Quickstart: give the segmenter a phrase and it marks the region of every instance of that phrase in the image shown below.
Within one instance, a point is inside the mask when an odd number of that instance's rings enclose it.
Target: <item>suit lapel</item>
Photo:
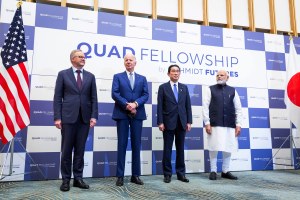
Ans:
[[[77,88],[78,89],[76,80],[72,67],[68,70],[68,75],[75,88]]]
[[[140,78],[139,74],[135,73],[134,78],[134,89],[135,89],[138,82]]]
[[[184,91],[183,85],[178,82],[178,101],[179,103],[183,95],[183,91]]]
[[[170,82],[167,82],[166,84],[167,88],[166,86],[167,91],[173,98],[174,102],[176,102],[176,99],[174,94],[173,89]]]
[[[83,75],[82,86],[81,90],[83,90],[85,86],[88,81],[89,75],[88,77],[88,72],[87,74],[85,70],[83,70]]]
[[[122,75],[123,78],[130,89],[131,89],[131,87],[129,79],[126,71],[124,71]]]

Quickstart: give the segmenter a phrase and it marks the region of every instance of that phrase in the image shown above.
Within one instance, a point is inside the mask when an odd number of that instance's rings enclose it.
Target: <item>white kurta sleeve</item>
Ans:
[[[207,87],[204,94],[203,101],[203,120],[205,125],[210,124],[209,111],[209,107],[211,100],[211,91],[209,87]]]
[[[236,90],[235,93],[235,98],[233,99],[235,108],[236,118],[236,125],[241,127],[243,118],[242,112],[242,108],[240,98]]]

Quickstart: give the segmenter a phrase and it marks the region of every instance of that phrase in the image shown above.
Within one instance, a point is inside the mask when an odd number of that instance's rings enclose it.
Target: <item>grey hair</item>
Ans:
[[[136,62],[136,58],[134,54],[130,53],[126,53],[124,57],[124,61],[127,56],[132,56]]]
[[[78,49],[74,49],[76,50],[72,50],[70,54],[70,60],[71,60],[75,57],[75,53],[80,52],[82,52],[82,50]]]

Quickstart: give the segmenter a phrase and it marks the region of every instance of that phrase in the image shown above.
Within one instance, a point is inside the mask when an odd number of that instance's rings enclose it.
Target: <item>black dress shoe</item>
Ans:
[[[131,181],[130,179],[131,182],[139,185],[143,185],[144,184],[142,180],[137,176],[131,176]]]
[[[209,176],[209,180],[216,180],[217,179],[217,175],[216,172],[211,172]]]
[[[68,180],[63,180],[61,187],[60,185],[60,190],[64,192],[71,190],[70,189],[70,181]]]
[[[124,181],[123,177],[118,177],[116,182],[116,186],[123,186],[124,185]]]
[[[230,173],[231,172],[223,173],[222,171],[221,176],[223,178],[225,178],[233,180],[237,180],[238,178]]]
[[[73,185],[75,187],[77,187],[83,189],[89,189],[89,185],[87,184],[82,180],[74,180]]]
[[[170,183],[171,181],[171,177],[167,175],[165,176],[164,177],[164,182],[166,183]]]
[[[185,176],[180,176],[182,177],[177,177],[177,179],[183,182],[189,183],[187,182],[189,182],[189,178],[188,180]]]

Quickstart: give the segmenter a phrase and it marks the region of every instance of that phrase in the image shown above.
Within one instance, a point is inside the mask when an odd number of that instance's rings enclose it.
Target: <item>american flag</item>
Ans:
[[[11,140],[12,140],[18,131],[26,127],[30,122],[29,90],[29,79],[27,67],[26,65],[27,57],[24,27],[23,25],[21,4],[17,9],[2,47],[1,54],[2,64],[0,61],[0,112],[0,136],[3,144],[5,144]]]

